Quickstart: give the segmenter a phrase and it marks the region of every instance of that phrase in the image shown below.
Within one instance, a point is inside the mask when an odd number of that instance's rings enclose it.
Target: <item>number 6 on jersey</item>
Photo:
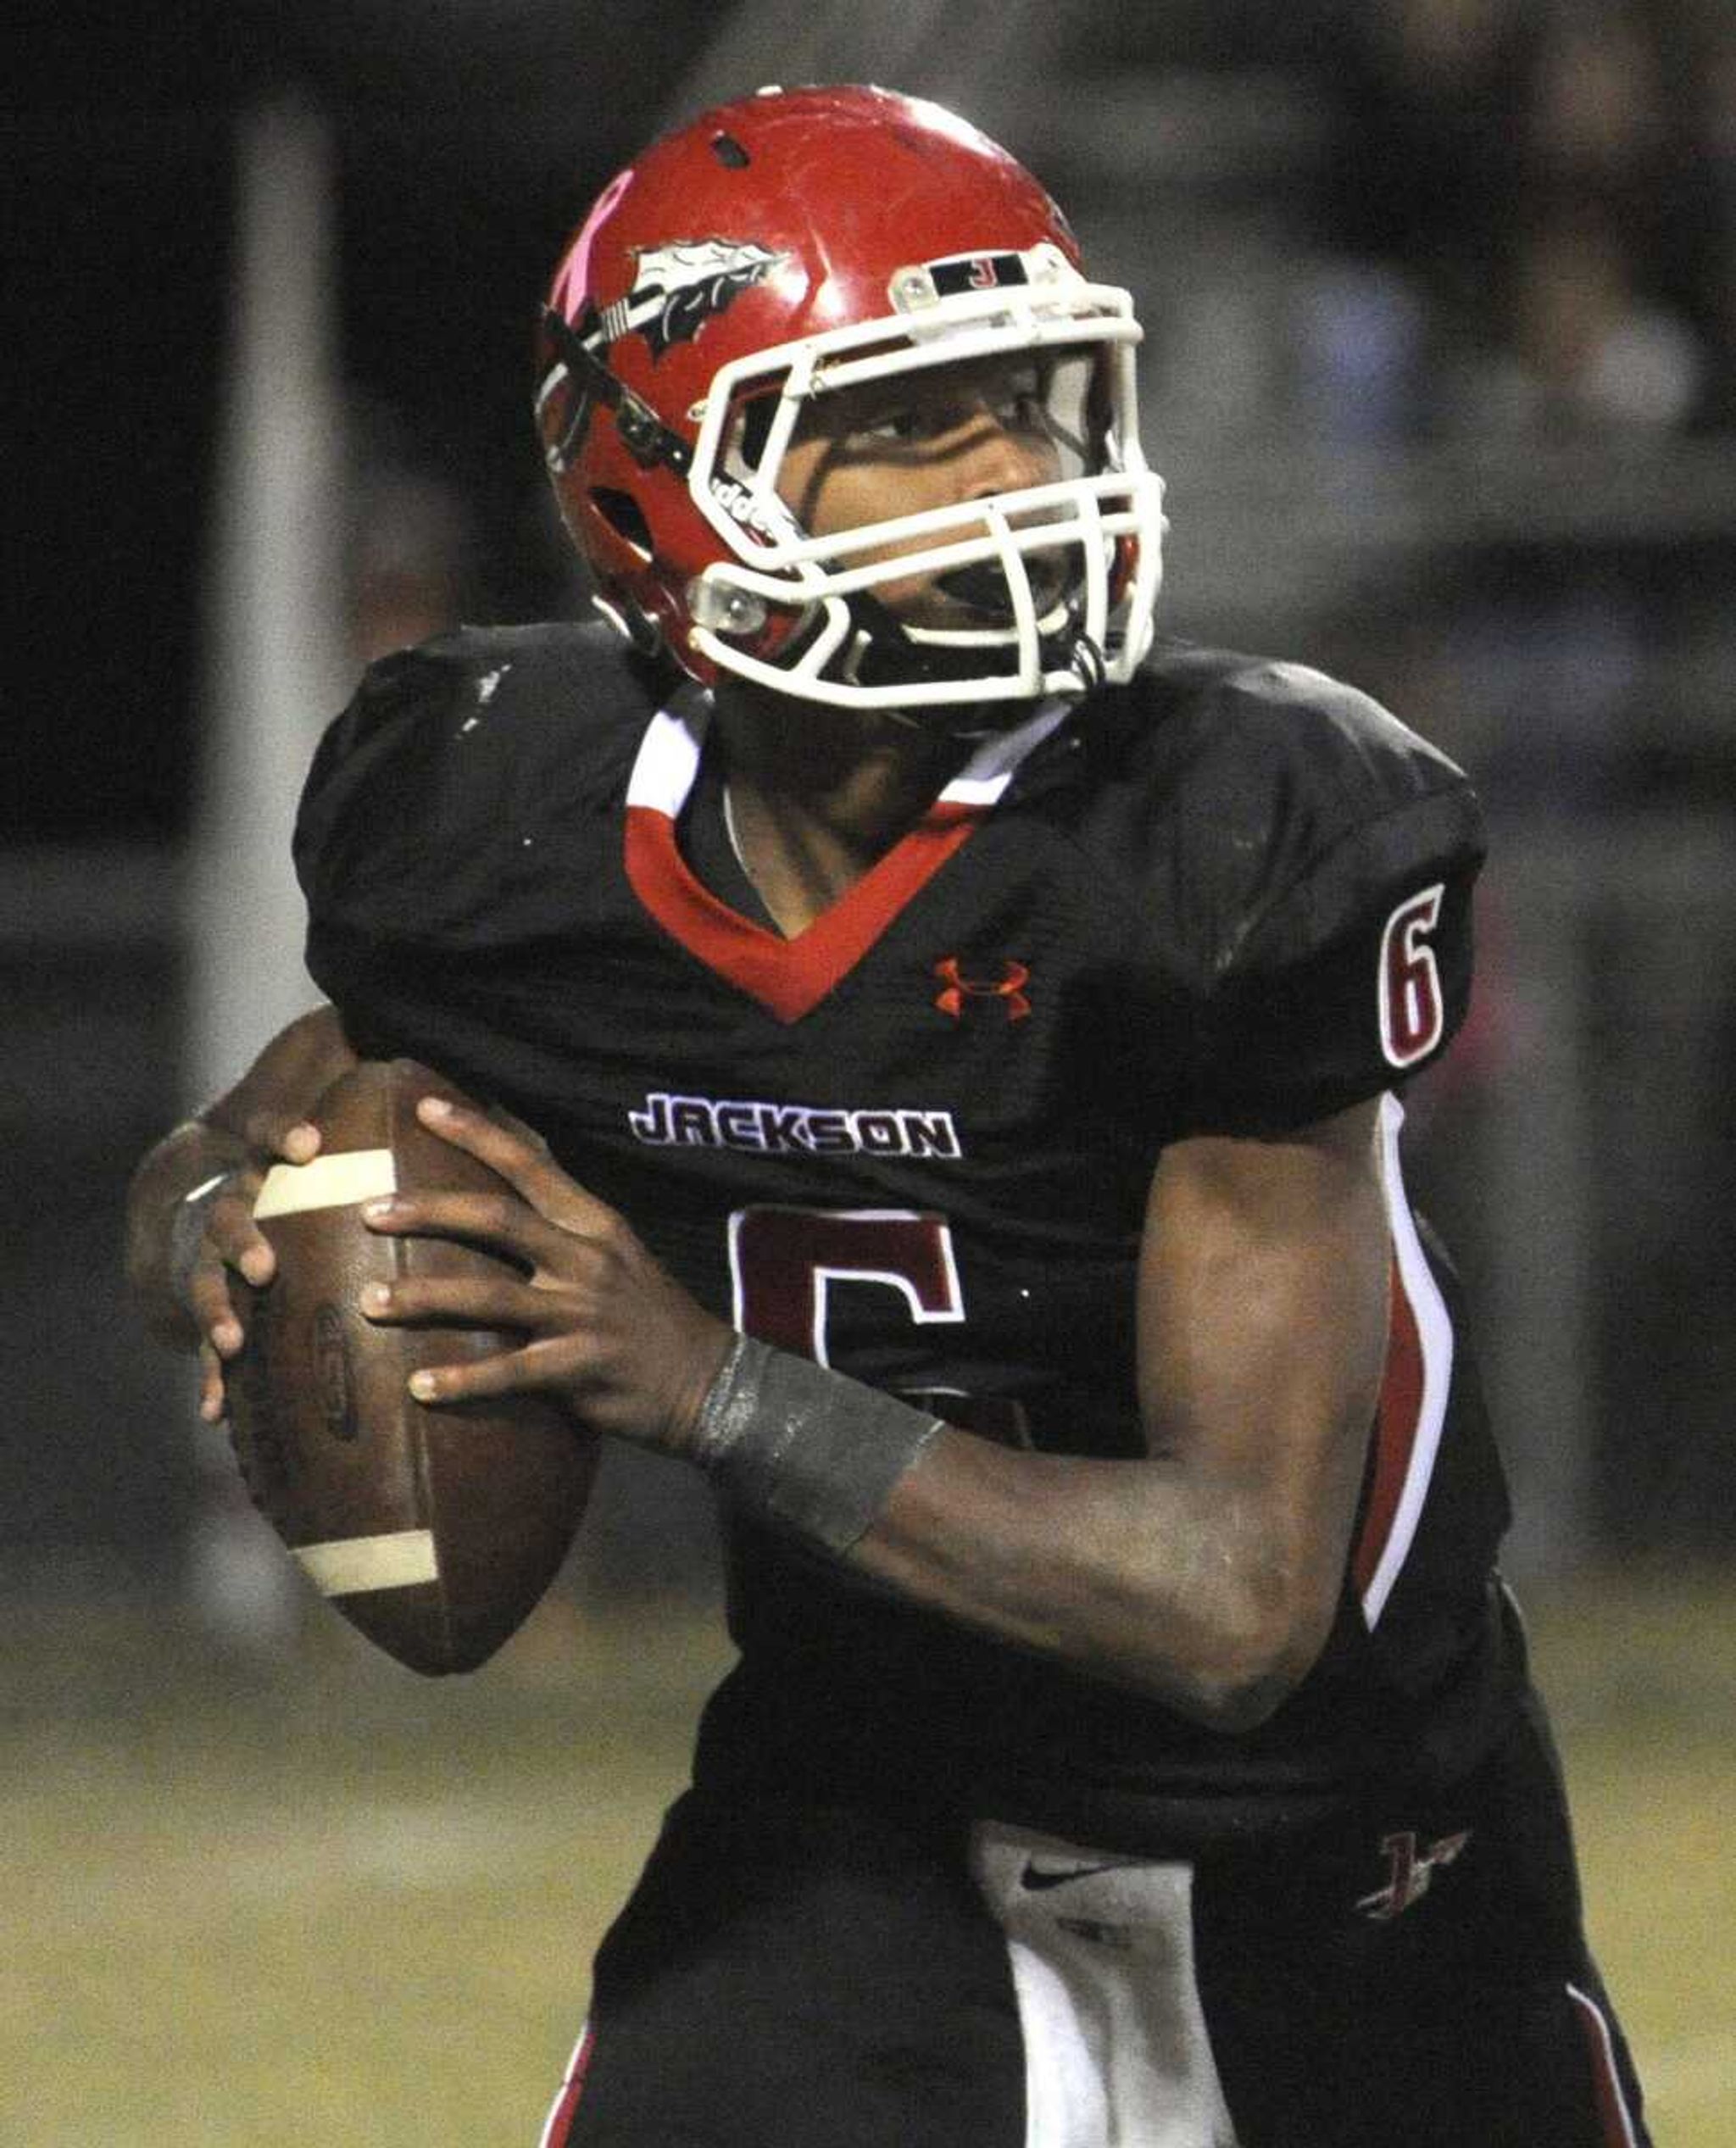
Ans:
[[[1427,1057],[1441,1040],[1444,1026],[1444,1010],[1438,965],[1428,938],[1438,921],[1444,891],[1444,883],[1437,883],[1400,903],[1389,917],[1383,932],[1378,977],[1380,1038],[1384,1056],[1394,1068],[1406,1068]]]
[[[899,1289],[918,1324],[962,1322],[965,1313],[949,1227],[943,1216],[899,1210],[830,1210],[767,1205],[740,1210],[731,1216],[729,1238],[737,1327],[761,1340],[829,1364],[826,1333],[827,1284],[836,1278],[879,1283]]]

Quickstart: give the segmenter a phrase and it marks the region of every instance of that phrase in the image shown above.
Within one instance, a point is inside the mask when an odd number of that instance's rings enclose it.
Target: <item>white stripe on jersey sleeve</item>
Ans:
[[[1380,1127],[1385,1196],[1399,1277],[1416,1319],[1422,1362],[1422,1396],[1399,1496],[1380,1557],[1361,1600],[1365,1620],[1371,1631],[1377,1622],[1413,1543],[1432,1480],[1444,1419],[1454,1359],[1455,1338],[1448,1309],[1425,1256],[1403,1183],[1398,1139],[1405,1113],[1396,1097],[1388,1094],[1382,1099]]]

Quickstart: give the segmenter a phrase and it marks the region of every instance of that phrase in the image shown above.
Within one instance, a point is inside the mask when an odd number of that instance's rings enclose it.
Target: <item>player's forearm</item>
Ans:
[[[687,1455],[714,1475],[738,1505],[858,1567],[915,1603],[1155,1694],[1194,1717],[1230,1730],[1259,1722],[1309,1669],[1331,1628],[1354,1504],[1360,1441],[1348,1416],[1343,1439],[1268,1440],[1309,1460],[1242,1475],[1167,1452],[1138,1461],[1028,1453],[991,1444],[809,1361],[739,1337],[698,1414]],[[1280,1389],[1271,1406],[1282,1412],[1295,1398]],[[1366,1411],[1361,1394],[1344,1404],[1348,1413]]]
[[[1343,1553],[1327,1552],[1248,1491],[1197,1482],[1177,1462],[1032,1455],[947,1430],[901,1476],[873,1526],[849,1552],[852,1562],[907,1597],[992,1633],[1152,1694],[1191,1717],[1230,1731],[1255,1725],[1305,1675],[1329,1632]]]

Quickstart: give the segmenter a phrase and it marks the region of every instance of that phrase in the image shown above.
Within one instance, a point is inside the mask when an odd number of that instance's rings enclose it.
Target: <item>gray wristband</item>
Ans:
[[[942,1421],[818,1365],[747,1337],[739,1337],[708,1394],[696,1426],[693,1459],[715,1477],[737,1502],[841,1555],[871,1528],[899,1478],[943,1427]]]

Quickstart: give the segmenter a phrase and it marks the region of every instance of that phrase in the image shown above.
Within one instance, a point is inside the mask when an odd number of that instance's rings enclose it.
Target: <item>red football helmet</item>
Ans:
[[[1146,649],[1160,570],[1161,481],[1147,468],[1138,438],[1133,358],[1141,333],[1126,292],[1088,282],[1067,222],[1031,175],[988,139],[938,106],[865,86],[767,91],[716,109],[650,147],[605,188],[563,256],[545,308],[537,417],[564,520],[594,575],[598,607],[641,648],[663,643],[706,684],[721,671],[834,705],[903,707],[1030,699],[1127,678]],[[816,537],[803,528],[777,488],[780,467],[807,404],[865,381],[1027,354],[1054,481]],[[944,624],[914,625],[875,594],[889,579],[928,575],[948,596]]]

